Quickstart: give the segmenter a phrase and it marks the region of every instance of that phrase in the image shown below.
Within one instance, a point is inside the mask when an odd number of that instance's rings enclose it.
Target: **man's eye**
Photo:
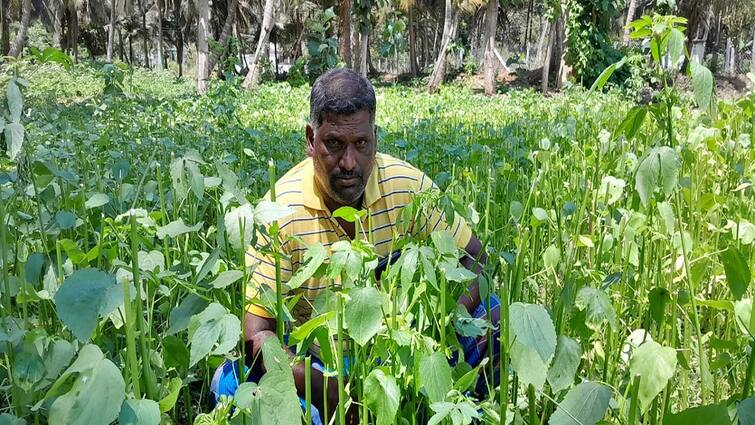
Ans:
[[[367,141],[363,139],[360,140],[356,142],[356,144],[357,147],[363,147],[367,145]]]
[[[331,139],[326,141],[326,145],[330,148],[336,148],[341,146],[341,145],[340,141],[333,139]]]

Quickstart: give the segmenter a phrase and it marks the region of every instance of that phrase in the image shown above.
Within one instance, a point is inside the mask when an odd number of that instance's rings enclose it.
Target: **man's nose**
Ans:
[[[353,144],[349,143],[346,147],[343,154],[340,159],[339,164],[339,169],[347,171],[352,171],[356,166],[356,156],[355,148]]]

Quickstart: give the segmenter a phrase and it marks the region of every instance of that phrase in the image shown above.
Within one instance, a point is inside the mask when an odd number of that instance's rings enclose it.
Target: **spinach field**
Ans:
[[[2,78],[4,143],[0,173],[0,424],[288,424],[309,423],[311,410],[299,408],[289,362],[308,362],[306,346],[319,340],[323,362],[336,373],[345,369],[340,352],[346,345],[356,360],[338,387],[349,401],[329,408],[340,413],[356,404],[362,423],[393,424],[755,424],[753,385],[755,335],[751,282],[755,220],[755,150],[755,94],[727,102],[680,96],[638,105],[634,96],[575,89],[549,98],[525,89],[490,98],[450,85],[434,96],[406,86],[377,87],[379,150],[410,162],[430,175],[442,190],[405,207],[407,217],[433,207],[466,217],[489,254],[480,280],[483,299],[494,293],[502,300],[500,360],[473,368],[462,361],[448,363],[460,347],[456,335],[477,336],[492,332],[490,324],[456,309],[455,301],[473,275],[460,267],[448,234],[438,233],[428,240],[403,240],[402,256],[377,283],[373,275],[376,259],[369,240],[359,239],[327,251],[312,246],[302,271],[344,283],[330,291],[331,302],[307,323],[287,323],[290,345],[301,354],[290,360],[274,342],[264,346],[268,380],[242,384],[235,397],[212,407],[208,390],[214,369],[226,359],[242,359],[241,326],[249,301],[243,293],[251,272],[245,265],[245,248],[263,231],[274,241],[260,249],[275,250],[277,221],[286,218],[286,207],[261,201],[271,182],[303,158],[309,88],[267,83],[254,92],[239,90],[237,81],[215,83],[206,97],[195,96],[190,84],[150,71],[78,65],[68,71],[57,65],[19,62]],[[290,318],[297,291],[282,287],[280,300],[269,300],[282,318]]]

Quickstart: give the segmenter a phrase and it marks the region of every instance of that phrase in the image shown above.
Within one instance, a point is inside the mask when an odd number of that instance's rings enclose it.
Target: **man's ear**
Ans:
[[[306,126],[306,147],[307,155],[311,157],[314,156],[314,130],[310,124],[308,123]]]

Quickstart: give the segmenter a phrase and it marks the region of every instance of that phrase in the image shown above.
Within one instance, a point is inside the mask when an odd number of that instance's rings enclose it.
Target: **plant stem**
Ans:
[[[280,342],[284,343],[284,327],[283,302],[282,289],[281,270],[278,235],[277,231],[278,225],[277,221],[273,221],[272,227],[276,229],[275,234],[271,235],[272,239],[271,243],[272,245],[275,262],[276,299],[276,334]],[[276,202],[276,192],[275,188],[276,176],[276,171],[274,162],[271,158],[268,164],[268,168],[270,191],[270,201]]]
[[[311,425],[312,421],[312,413],[311,406],[312,408],[311,391],[311,356],[305,356],[305,400],[306,406],[305,419],[307,425]]]

